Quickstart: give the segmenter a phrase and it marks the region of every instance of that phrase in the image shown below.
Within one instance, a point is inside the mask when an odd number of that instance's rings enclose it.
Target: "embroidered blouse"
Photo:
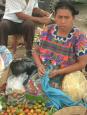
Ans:
[[[67,36],[68,37],[62,37],[57,35],[58,31],[58,26],[55,24],[51,24],[53,25],[49,25],[47,28],[43,29],[43,30],[40,37],[40,42],[38,46],[39,46],[39,54],[40,58],[44,64],[48,64],[57,65],[57,67],[62,68],[67,67],[69,65],[76,63],[77,60],[79,56],[87,55],[87,40],[86,36],[82,33],[80,31],[77,27],[73,27],[70,32]],[[33,52],[34,54],[34,51]]]

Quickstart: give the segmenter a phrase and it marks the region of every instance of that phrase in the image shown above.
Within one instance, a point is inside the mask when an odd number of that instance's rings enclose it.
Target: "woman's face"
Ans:
[[[59,28],[59,29],[67,31],[67,30],[71,29],[73,24],[74,19],[74,15],[73,17],[72,14],[70,10],[68,9],[58,9],[55,15],[55,21]]]

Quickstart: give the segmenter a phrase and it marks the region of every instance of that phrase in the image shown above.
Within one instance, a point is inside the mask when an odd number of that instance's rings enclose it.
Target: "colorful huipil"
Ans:
[[[43,29],[43,30],[39,36],[36,43],[36,40],[33,45],[33,53],[37,53],[40,57],[41,61],[46,65],[47,68],[49,65],[53,65],[54,68],[63,68],[73,64],[77,62],[77,61],[80,56],[87,55],[87,39],[84,33],[80,32],[78,28],[74,27],[71,30],[68,34],[67,37],[58,36],[58,26],[55,24],[53,24],[48,26],[44,28]],[[59,88],[61,88],[62,82],[62,80],[64,76],[56,76],[58,77],[50,78],[50,84],[55,83],[54,87]],[[35,85],[37,81],[35,77],[33,77],[32,82],[34,87],[34,83]],[[36,52],[35,48],[38,48],[39,50],[39,52]],[[39,81],[39,85],[40,87],[40,83]],[[35,88],[38,89],[38,87]],[[39,79],[41,78],[36,78]]]
[[[44,64],[50,64],[55,65],[60,68],[63,68],[73,64],[77,61],[79,56],[87,55],[87,39],[84,33],[80,32],[78,28],[74,27],[72,28],[70,32],[67,36],[68,37],[62,37],[57,35],[58,31],[58,26],[55,24],[51,24],[53,25],[49,25],[47,28],[43,29],[43,30],[40,37],[39,52],[40,58]]]

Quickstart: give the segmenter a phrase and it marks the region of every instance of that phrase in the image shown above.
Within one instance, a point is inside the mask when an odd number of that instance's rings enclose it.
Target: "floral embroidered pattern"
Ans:
[[[49,25],[48,28],[44,29],[41,33],[39,48],[40,53],[40,57],[43,62],[44,63],[48,65],[50,64],[55,65],[56,65],[61,68],[65,67],[74,63],[77,61],[78,56],[87,55],[87,40],[84,34],[80,32],[78,28],[74,27],[72,29],[68,35],[66,36],[68,37],[62,37],[57,35],[58,31],[58,26],[55,24],[51,24],[53,25]]]

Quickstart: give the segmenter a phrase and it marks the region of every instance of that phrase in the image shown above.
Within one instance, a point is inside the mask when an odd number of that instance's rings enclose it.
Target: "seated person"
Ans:
[[[49,13],[40,9],[38,6],[38,2],[37,0],[33,0],[33,3],[32,0],[6,0],[5,8],[5,12],[2,20],[0,23],[0,44],[3,45],[7,46],[8,39],[8,35],[11,34],[19,34],[23,35],[24,40],[26,49],[26,54],[29,56],[31,56],[31,52],[32,44],[35,28],[35,23],[46,24],[48,24],[50,22]],[[36,16],[32,16],[32,13],[35,13],[36,11],[39,16],[38,17]]]
[[[62,1],[58,3],[57,2],[55,9],[54,20],[55,18],[55,24],[49,25],[44,28],[40,36],[40,42],[39,44],[35,43],[33,46],[32,54],[38,70],[39,75],[42,76],[45,74],[46,67],[50,66],[48,65],[53,65],[54,68],[50,73],[49,77],[53,80],[55,81],[55,83],[53,82],[52,86],[56,87],[56,82],[61,85],[61,82],[63,78],[66,74],[74,72],[80,70],[86,66],[87,62],[87,41],[86,37],[78,28],[73,25],[75,17],[75,15],[78,15],[79,13],[79,11],[75,9],[75,8],[71,3],[64,1],[62,3]]]

